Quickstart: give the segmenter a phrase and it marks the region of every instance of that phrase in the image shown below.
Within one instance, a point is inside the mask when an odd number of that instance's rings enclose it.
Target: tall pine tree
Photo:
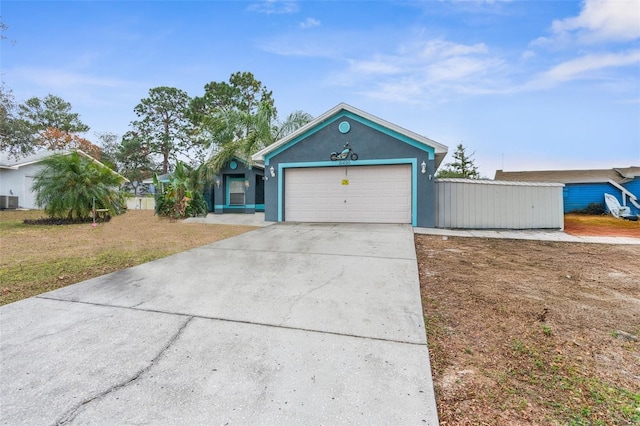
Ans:
[[[479,179],[480,175],[472,158],[475,152],[468,155],[466,153],[466,149],[461,142],[457,145],[456,150],[453,155],[454,161],[450,163],[445,164],[445,168],[438,171],[436,175],[437,178],[456,178]]]

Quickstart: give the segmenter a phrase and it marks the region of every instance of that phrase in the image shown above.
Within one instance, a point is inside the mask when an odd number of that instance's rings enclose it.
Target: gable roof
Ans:
[[[497,170],[494,179],[497,180],[516,181],[539,182],[581,183],[596,183],[612,181],[619,183],[625,183],[632,180],[636,177],[640,177],[640,167],[632,166],[633,167],[605,169],[579,170],[561,170],[539,171],[512,171],[506,172],[502,170]]]
[[[281,148],[286,149],[287,144],[302,136],[316,127],[326,122],[335,116],[343,112],[349,113],[388,130],[393,133],[403,136],[428,147],[433,148],[435,157],[435,167],[438,167],[447,153],[448,147],[430,139],[360,110],[345,103],[341,103],[290,134],[259,151],[252,156],[252,160],[257,161],[265,161],[265,157],[277,150]]]
[[[7,169],[14,169],[16,170],[22,167],[37,163],[55,154],[68,154],[68,151],[54,151],[42,150],[28,155],[24,157],[13,157],[4,152],[0,152],[0,168]]]
[[[100,166],[108,169],[113,173],[121,177],[123,181],[128,183],[129,180],[88,154],[79,149],[77,150],[43,150],[22,158],[14,158],[10,157],[4,152],[0,153],[0,169],[18,170],[19,168],[38,163],[49,157],[56,155],[68,155],[74,152],[89,159]]]

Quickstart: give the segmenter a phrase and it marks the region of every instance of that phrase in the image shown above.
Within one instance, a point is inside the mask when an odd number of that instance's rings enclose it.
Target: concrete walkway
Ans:
[[[404,225],[310,225],[281,224],[267,227],[183,253],[70,286],[0,308],[0,424],[82,424],[237,425],[438,424],[426,341],[412,228]]]
[[[428,228],[413,228],[415,234],[465,237],[511,239],[588,243],[611,244],[640,245],[640,238],[624,237],[604,237],[574,236],[561,231],[551,230],[472,230],[450,229]],[[274,224],[276,222],[265,222],[264,217],[264,213],[258,213],[254,214],[210,214],[205,218],[192,218],[185,220],[188,222],[199,223],[222,224],[234,224],[256,226],[264,227]]]
[[[215,224],[238,225],[245,225],[262,227],[274,224],[276,222],[269,222],[265,221],[263,212],[258,212],[254,214],[235,213],[229,214],[216,214],[210,213],[205,217],[189,218],[184,221],[187,223],[204,223]]]
[[[575,236],[559,231],[535,230],[461,230],[426,228],[414,228],[414,233],[418,234],[448,236],[486,238],[512,239],[548,241],[608,244],[640,245],[640,238],[624,237],[607,237],[585,236]]]

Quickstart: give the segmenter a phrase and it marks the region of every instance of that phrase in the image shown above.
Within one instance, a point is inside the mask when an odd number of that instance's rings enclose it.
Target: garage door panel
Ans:
[[[285,170],[285,221],[319,222],[363,222],[386,223],[411,223],[411,165],[385,165],[383,166],[363,166],[289,169]]]

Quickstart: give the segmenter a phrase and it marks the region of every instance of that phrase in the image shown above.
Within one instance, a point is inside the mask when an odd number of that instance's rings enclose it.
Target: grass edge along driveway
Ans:
[[[202,224],[175,222],[159,218],[151,210],[132,210],[105,223],[99,223],[95,228],[91,224],[57,225],[23,225],[23,219],[37,219],[44,216],[43,211],[0,211],[0,236],[2,251],[0,262],[0,305],[10,303],[95,277],[144,263],[250,231],[257,228],[251,226]]]

